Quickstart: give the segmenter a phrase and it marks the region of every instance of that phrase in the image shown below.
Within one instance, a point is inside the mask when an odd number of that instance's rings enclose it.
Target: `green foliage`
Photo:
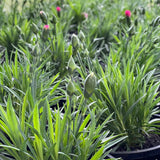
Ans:
[[[15,15],[13,23],[12,21],[4,26],[1,28],[0,33],[0,45],[4,47],[6,49],[8,56],[8,58],[14,60],[13,50],[14,51],[15,51],[15,47],[18,47],[20,45],[24,46],[24,42],[27,43],[31,41],[31,34],[29,24],[31,22],[26,21],[28,20],[23,20],[18,17],[18,15]],[[11,16],[10,18],[12,18]],[[7,27],[5,26],[7,25]]]
[[[124,66],[123,70],[121,71],[117,64],[113,64],[109,62],[107,66],[104,71],[100,65],[98,67],[98,75],[100,80],[99,87],[99,91],[97,94],[98,97],[101,98],[102,102],[108,109],[103,116],[102,119],[113,113],[113,119],[115,120],[110,123],[110,128],[113,132],[118,134],[123,133],[127,134],[126,144],[125,144],[128,150],[135,146],[141,146],[144,141],[144,136],[147,134],[156,132],[157,128],[156,127],[156,122],[158,126],[159,119],[155,119],[155,121],[150,121],[153,115],[158,112],[158,108],[155,108],[160,99],[158,97],[156,100],[157,93],[159,86],[159,82],[155,83],[152,79],[155,70],[150,70],[152,71],[146,73],[147,65],[140,68],[137,64],[135,73],[134,69],[130,66],[132,66],[129,59],[125,64],[125,61],[122,62]]]
[[[154,119],[152,116],[160,111],[155,107],[160,100],[158,93],[159,87],[159,65],[160,53],[159,38],[160,32],[159,25],[160,19],[159,14],[158,1],[128,0],[84,0],[62,0],[13,0],[7,7],[5,1],[0,1],[0,56],[1,60],[0,71],[0,156],[3,159],[54,160],[61,160],[65,159],[74,160],[104,160],[112,148],[121,142],[118,146],[122,144],[126,150],[130,150],[135,146],[141,148],[145,139],[144,137],[150,134],[159,132],[159,119]],[[131,16],[127,17],[125,14],[126,9],[131,11]],[[56,9],[56,7],[61,7],[60,13]]]
[[[158,43],[159,39],[157,35],[159,34],[159,28],[157,27],[148,27],[148,29],[146,30],[144,30],[142,25],[141,25],[135,29],[133,28],[135,27],[131,27],[127,30],[123,29],[124,33],[120,32],[119,36],[114,35],[114,39],[116,40],[116,43],[112,43],[111,48],[110,46],[111,61],[115,64],[117,63],[118,67],[119,65],[122,70],[125,66],[123,65],[123,61],[130,61],[132,67],[134,68],[135,65],[135,71],[137,62],[141,68],[144,64],[148,67],[145,68],[149,71],[155,68],[159,69],[158,68],[160,55],[159,57],[159,47]],[[123,34],[123,36],[120,35],[121,34]]]
[[[4,107],[5,105],[6,99],[10,93],[12,95],[12,99],[14,106],[17,111],[19,110],[19,106],[22,102],[23,98],[29,87],[31,88],[30,91],[32,93],[33,97],[33,102],[35,102],[42,98],[48,97],[50,104],[55,104],[54,100],[57,100],[63,97],[62,95],[58,94],[61,91],[55,91],[58,87],[61,81],[61,80],[57,78],[59,77],[59,73],[58,72],[55,76],[52,72],[44,72],[43,67],[46,65],[47,61],[45,61],[41,63],[40,55],[39,55],[35,57],[34,56],[30,54],[28,50],[23,49],[15,52],[15,57],[14,62],[9,62],[9,61],[6,54],[6,62],[3,63],[0,68],[0,84],[1,88],[0,91],[1,95],[0,102]],[[31,104],[31,109],[33,106],[31,102]],[[60,86],[59,89],[61,88]]]
[[[70,110],[71,105],[67,97],[67,104],[66,108],[65,113],[61,113],[60,109],[56,110],[51,110],[47,99],[41,100],[34,104],[34,107],[29,117],[27,116],[26,111],[29,101],[32,101],[33,97],[27,92],[24,98],[22,109],[21,116],[17,116],[12,105],[11,99],[9,96],[7,103],[7,107],[6,111],[1,105],[0,108],[0,113],[1,117],[0,126],[1,130],[0,134],[1,134],[0,138],[1,142],[0,145],[3,149],[4,155],[9,155],[14,158],[18,160],[23,158],[36,160],[51,159],[55,160],[62,159],[73,159],[86,160],[90,158],[94,160],[95,159],[99,159],[103,156],[107,156],[102,154],[109,149],[113,145],[124,139],[125,138],[119,138],[116,136],[109,136],[109,131],[102,131],[103,128],[108,122],[110,118],[109,116],[102,125],[96,126],[97,119],[94,110],[89,112],[85,118],[81,112],[81,108],[85,107],[80,105],[78,106],[79,110],[72,113],[71,114]]]

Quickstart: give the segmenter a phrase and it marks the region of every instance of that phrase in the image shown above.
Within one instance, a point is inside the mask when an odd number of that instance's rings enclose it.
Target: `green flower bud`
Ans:
[[[44,24],[47,24],[47,16],[45,12],[44,11],[40,11],[40,15],[41,19]]]
[[[137,9],[135,8],[133,12],[136,16],[137,14]]]
[[[96,78],[93,72],[91,72],[87,77],[84,84],[84,96],[85,98],[89,98],[92,94],[93,93],[96,86]]]
[[[35,23],[32,23],[31,28],[34,34],[37,34],[39,30],[39,29]]]
[[[89,52],[87,48],[86,48],[84,52],[84,54],[88,56],[89,54]]]
[[[74,85],[72,81],[70,80],[67,86],[67,93],[70,97],[71,96],[75,93],[76,90]]]
[[[136,27],[138,24],[138,19],[135,19],[134,23]]]
[[[56,24],[57,20],[56,16],[53,14],[51,22],[52,24]]]
[[[83,43],[82,44],[81,42],[79,47],[82,51],[84,48],[84,47]]]
[[[73,34],[71,38],[73,48],[76,49],[79,47],[79,40],[77,36],[78,35]]]
[[[81,42],[83,42],[85,40],[85,36],[83,32],[81,30],[78,36]]]
[[[145,14],[145,8],[142,7],[141,11],[144,16]]]
[[[68,70],[70,74],[74,74],[72,73],[77,69],[77,65],[76,65],[74,60],[72,56],[71,56],[68,62]]]

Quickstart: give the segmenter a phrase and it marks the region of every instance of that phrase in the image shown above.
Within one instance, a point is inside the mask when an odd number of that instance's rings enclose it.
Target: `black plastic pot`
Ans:
[[[111,155],[116,158],[120,158],[120,157],[124,160],[160,160],[160,145],[146,149],[139,150],[135,151],[117,152],[112,152]]]

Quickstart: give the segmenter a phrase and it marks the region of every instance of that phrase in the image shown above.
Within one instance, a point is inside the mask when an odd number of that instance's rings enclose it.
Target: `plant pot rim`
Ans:
[[[132,151],[125,151],[111,152],[112,153],[119,154],[123,153],[124,154],[132,154],[137,153],[148,152],[153,150],[160,149],[160,145],[157,146],[145,149],[141,149]]]
[[[156,156],[160,155],[160,145],[155,146],[150,148],[137,150],[131,151],[125,151],[111,152],[110,154],[116,157],[121,157],[125,159],[126,160],[133,160],[146,158],[149,159],[149,157]]]

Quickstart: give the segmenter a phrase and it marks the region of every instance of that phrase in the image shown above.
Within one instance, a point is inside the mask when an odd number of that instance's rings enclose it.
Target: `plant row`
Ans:
[[[159,134],[159,119],[153,116],[159,112],[158,104],[160,100],[159,93],[159,69],[160,49],[159,42],[160,26],[159,28],[160,18],[157,9],[159,2],[125,1],[119,2],[118,0],[94,1],[86,0],[85,4],[82,0],[60,0],[50,1],[36,0],[28,2],[24,0],[20,5],[18,1],[13,1],[9,12],[4,12],[4,7],[5,1],[0,2],[2,6],[0,13],[2,18],[0,26],[0,54],[1,58],[0,75],[0,157],[5,160],[13,159],[20,160],[24,158],[30,160],[96,160],[111,159],[110,152],[123,149],[125,150],[142,149],[146,138],[153,134]]]

